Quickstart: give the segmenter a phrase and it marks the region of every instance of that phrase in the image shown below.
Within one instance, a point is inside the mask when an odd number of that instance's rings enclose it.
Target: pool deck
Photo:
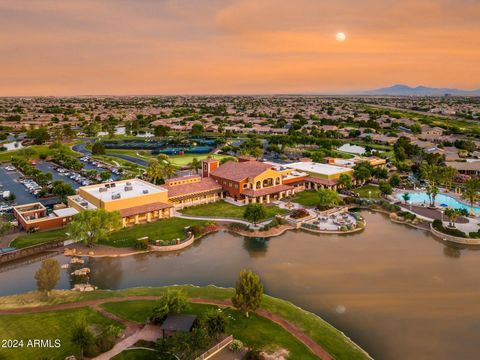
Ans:
[[[410,206],[403,203],[395,203],[398,205],[404,210],[410,211],[415,213],[420,216],[434,220],[438,219],[439,220],[445,220],[448,218],[442,214],[442,212],[438,209],[434,209],[426,207],[414,205]],[[468,218],[462,216],[457,219],[456,223],[461,224],[465,224],[469,222]]]

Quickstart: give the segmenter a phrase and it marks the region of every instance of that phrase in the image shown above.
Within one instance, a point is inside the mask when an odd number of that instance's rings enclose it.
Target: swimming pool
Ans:
[[[470,206],[461,202],[450,196],[443,194],[438,194],[435,198],[435,205],[438,206],[446,205],[449,207],[459,209],[465,209],[470,212]],[[424,204],[428,205],[430,201],[428,195],[424,192],[408,192],[410,196],[410,200],[409,201],[413,204]],[[476,214],[480,214],[480,207],[473,207],[473,209]],[[399,193],[396,197],[401,201],[404,202],[402,197],[403,193]]]

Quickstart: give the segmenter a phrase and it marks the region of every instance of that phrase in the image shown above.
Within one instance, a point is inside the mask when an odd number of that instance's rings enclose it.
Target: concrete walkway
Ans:
[[[128,348],[133,346],[138,340],[154,341],[161,337],[162,334],[160,326],[146,325],[142,328],[136,330],[136,332],[120,341],[110,350],[92,359],[95,360],[108,360],[115,356],[119,354]]]

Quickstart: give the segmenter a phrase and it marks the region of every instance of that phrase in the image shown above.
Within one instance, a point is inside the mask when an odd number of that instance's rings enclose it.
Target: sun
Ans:
[[[338,32],[336,35],[336,40],[339,42],[343,42],[346,40],[346,36],[345,33],[341,32]]]

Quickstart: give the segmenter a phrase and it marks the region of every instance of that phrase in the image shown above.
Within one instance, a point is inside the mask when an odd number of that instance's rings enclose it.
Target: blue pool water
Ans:
[[[470,212],[470,205],[462,203],[450,196],[442,194],[438,194],[435,198],[435,205],[438,206],[446,205],[449,207],[459,209],[465,209]],[[409,192],[410,196],[410,200],[408,200],[414,204],[420,204],[425,203],[427,206],[429,203],[429,199],[428,195],[424,192]],[[476,214],[480,214],[480,207],[473,207],[473,209]],[[403,193],[396,194],[398,199],[403,202],[404,201],[402,197]]]

